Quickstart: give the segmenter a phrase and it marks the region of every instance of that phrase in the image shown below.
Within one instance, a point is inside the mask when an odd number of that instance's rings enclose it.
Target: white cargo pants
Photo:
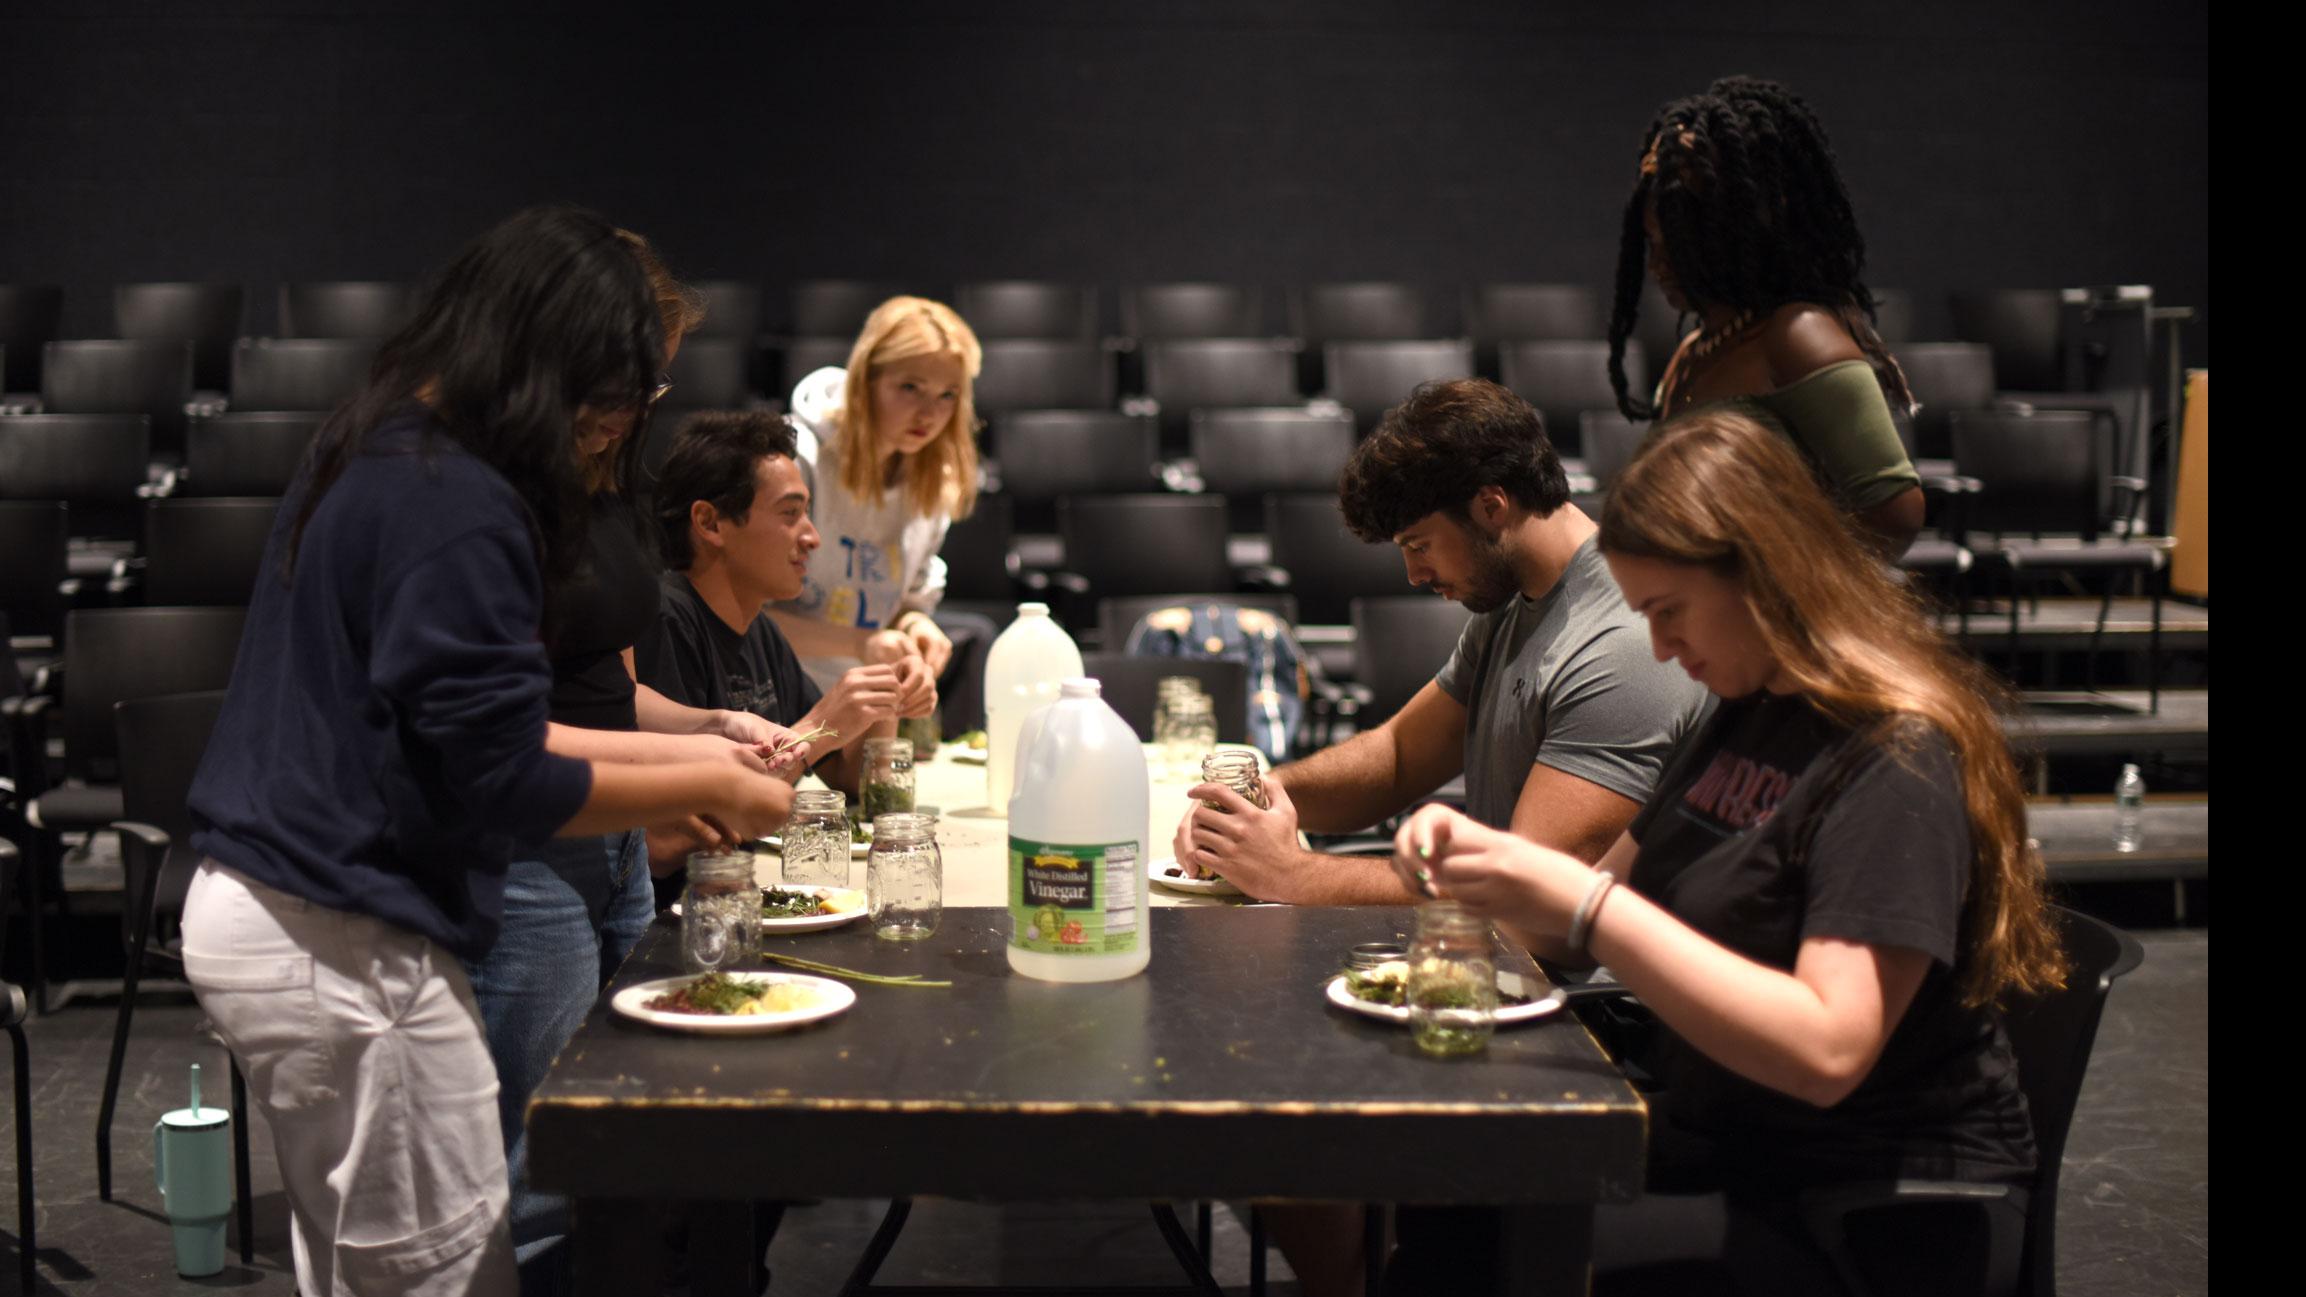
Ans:
[[[330,910],[271,889],[209,859],[192,881],[184,915],[184,963],[200,1002],[243,1067],[251,1094],[270,1124],[289,1203],[299,1289],[307,1297],[495,1297],[517,1293],[517,1280],[506,1222],[508,1184],[496,1104],[497,1080],[468,981],[457,959],[431,940],[370,917]]]

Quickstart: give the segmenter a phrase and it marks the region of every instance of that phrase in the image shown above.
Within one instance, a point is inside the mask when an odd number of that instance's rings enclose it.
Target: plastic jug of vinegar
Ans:
[[[1149,962],[1150,944],[1143,835],[1148,829],[1149,785],[1146,761],[1136,733],[1101,697],[1097,680],[1073,677],[1062,682],[1059,700],[1031,718],[1032,744],[1021,755],[1016,795],[1009,802],[1009,897],[1013,932],[1006,951],[1013,971],[1043,980],[1081,982],[1116,980],[1138,974]]]
[[[1051,617],[1046,603],[1020,603],[1016,620],[998,636],[988,651],[984,695],[987,712],[987,752],[988,806],[997,812],[1006,806],[1015,789],[1019,730],[1028,715],[1057,700],[1059,681],[1084,674],[1083,660],[1075,643]]]

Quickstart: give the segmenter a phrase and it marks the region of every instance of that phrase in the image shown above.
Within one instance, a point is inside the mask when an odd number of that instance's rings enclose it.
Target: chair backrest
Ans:
[[[1371,691],[1371,700],[1362,708],[1359,721],[1364,729],[1391,717],[1434,677],[1448,661],[1470,616],[1462,606],[1430,595],[1406,597],[1360,598],[1351,601],[1351,623],[1355,630],[1356,680]]]
[[[135,414],[44,414],[0,417],[0,498],[55,500],[114,504],[134,501],[147,479],[152,446],[148,418]]]
[[[1645,441],[1653,425],[1629,420],[1616,411],[1587,410],[1578,417],[1579,442],[1587,470],[1597,481],[1604,493],[1612,486]]]
[[[62,729],[68,774],[93,782],[108,782],[117,770],[114,704],[131,699],[223,688],[228,685],[246,614],[243,608],[142,608],[75,610],[67,614],[63,642],[65,668]]]
[[[1468,290],[1465,305],[1466,334],[1479,342],[1593,340],[1604,336],[1605,328],[1594,291],[1583,284],[1490,283]]]
[[[65,602],[61,584],[68,578],[69,507],[60,500],[0,501],[0,583],[0,612],[19,634],[53,636],[59,629]],[[1,652],[5,669],[14,670],[14,654]],[[0,481],[4,481],[7,469],[0,465]]]
[[[382,340],[404,325],[414,304],[414,291],[410,283],[379,281],[310,281],[282,284],[279,290],[280,335],[285,338]]]
[[[54,414],[140,414],[148,416],[153,450],[174,451],[183,447],[187,417],[185,408],[193,391],[192,344],[180,342],[100,340],[67,340],[46,344],[42,374],[42,409]]]
[[[115,336],[123,339],[189,343],[193,352],[193,386],[209,390],[225,390],[229,377],[230,348],[243,331],[243,291],[239,285],[177,282],[117,284],[114,293]]]
[[[1133,727],[1141,741],[1151,742],[1160,680],[1169,677],[1194,678],[1211,699],[1219,743],[1246,742],[1246,668],[1242,662],[1229,659],[1195,659],[1134,656],[1114,651],[1084,653],[1084,674],[1100,681],[1102,698]]]
[[[1152,343],[1144,351],[1146,394],[1160,404],[1165,421],[1180,427],[1190,411],[1197,409],[1275,407],[1302,404],[1296,373],[1298,349],[1292,340],[1265,338],[1171,340]]]
[[[894,282],[853,280],[815,280],[796,283],[791,291],[791,333],[802,336],[825,337],[838,336],[853,342],[872,311],[888,298],[910,294],[919,295],[919,291]]]
[[[1985,344],[1992,349],[1997,389],[2042,392],[2065,390],[2067,384],[2062,294],[2056,289],[2005,289],[1951,294],[1949,299],[1954,335],[1960,340]]]
[[[2094,541],[2102,524],[2112,450],[2113,429],[2088,411],[1957,410],[1951,416],[1951,442],[1958,472],[1983,484],[1963,505],[1967,527],[1988,532],[2071,532]]]
[[[1266,332],[1264,293],[1259,288],[1237,284],[1176,282],[1131,286],[1120,291],[1119,324],[1122,334],[1143,341],[1194,339],[1233,339],[1254,337]]]
[[[1088,579],[1092,593],[1101,597],[1229,588],[1234,579],[1226,548],[1228,520],[1224,501],[1213,497],[1158,494],[1073,496],[1058,501],[1058,527],[1064,544],[1065,568]]]
[[[664,373],[674,388],[667,396],[688,409],[730,409],[743,407],[748,398],[747,371],[752,343],[748,338],[699,336],[685,339]]]
[[[184,475],[180,476],[176,494],[181,497],[284,496],[325,416],[314,412],[238,412],[195,420],[189,428]]]
[[[802,379],[819,369],[829,367],[845,367],[854,346],[854,336],[807,336],[784,339],[780,345],[783,378],[777,396],[786,397]]]
[[[1350,621],[1350,604],[1355,598],[1399,596],[1406,587],[1405,570],[1399,549],[1390,543],[1365,543],[1346,529],[1334,491],[1317,494],[1268,494],[1262,501],[1271,562],[1289,573],[1289,591],[1298,601],[1305,624],[1344,625]]]
[[[1413,340],[1430,337],[1427,296],[1424,288],[1401,282],[1354,282],[1306,285],[1292,295],[1291,331],[1311,344],[1345,341]]]
[[[1254,608],[1271,613],[1292,626],[1297,623],[1298,604],[1292,595],[1284,593],[1172,593],[1103,598],[1097,602],[1097,627],[1103,651],[1118,651],[1125,646],[1133,629],[1148,614],[1167,607],[1182,606]]]
[[[983,342],[983,367],[973,391],[979,413],[1000,414],[1020,410],[1051,409],[1108,409],[1115,405],[1117,374],[1113,356],[1099,342],[1035,339],[1002,339]]]
[[[1615,412],[1618,408],[1608,369],[1609,348],[1607,342],[1583,341],[1508,342],[1500,347],[1502,384],[1541,411],[1547,433],[1561,454],[1580,454],[1581,417],[1586,411]],[[1646,363],[1637,341],[1628,339],[1624,362],[1630,390],[1645,395]]]
[[[1095,337],[1099,331],[1097,292],[1093,287],[1042,281],[991,281],[958,285],[953,306],[980,339],[1083,339]]]
[[[1895,357],[1905,376],[1911,392],[1920,407],[1913,417],[1915,454],[1937,459],[1950,456],[1952,417],[1957,410],[1984,410],[1993,404],[1996,392],[1992,349],[1980,343],[1910,343],[1897,347]]]
[[[42,284],[0,284],[0,347],[5,349],[5,365],[0,367],[0,391],[33,392],[40,390],[40,369],[44,345],[60,336],[62,295],[61,286]]]
[[[1014,504],[1006,495],[980,494],[970,515],[952,523],[938,554],[947,567],[946,599],[977,601],[1013,600],[1016,596],[1011,554],[1014,532]]]
[[[277,498],[219,498],[153,500],[147,504],[144,585],[146,602],[153,605],[244,607],[251,602],[280,502]]]
[[[1191,413],[1189,446],[1207,490],[1251,501],[1268,492],[1333,492],[1354,446],[1354,423],[1347,414],[1283,409],[1201,409]]]
[[[758,285],[750,282],[725,280],[692,281],[691,287],[703,297],[706,309],[704,318],[689,333],[685,342],[707,338],[736,340],[749,348],[761,332],[762,293]]]
[[[1147,492],[1157,488],[1158,427],[1150,416],[1095,410],[1037,410],[1013,412],[1002,420],[999,435],[1002,492],[1020,503],[1056,500],[1060,496]]]
[[[376,344],[366,339],[304,338],[300,339],[243,339],[235,344],[232,355],[231,409],[250,412],[328,412],[360,392],[367,382]]]
[[[2008,1007],[2003,1014],[2033,1124],[2038,1166],[2029,1212],[2025,1269],[2032,1293],[2045,1297],[2054,1292],[2056,1250],[2055,1227],[2061,1160],[2111,983],[2137,969],[2144,957],[2143,948],[2134,938],[2102,922],[2066,908],[2053,906],[2050,914],[2061,935],[2070,970],[2064,989]]]
[[[1377,424],[1385,410],[1404,401],[1421,383],[1469,377],[1476,373],[1473,346],[1469,339],[1441,340],[1338,342],[1325,346],[1326,394],[1352,412],[1358,429],[1365,434]]]
[[[169,835],[169,848],[154,895],[153,915],[164,918],[178,916],[200,855],[190,846],[189,791],[226,694],[222,689],[123,700],[113,708],[124,819],[156,827]],[[132,898],[143,893],[144,880],[137,871],[144,858],[142,852],[126,851],[122,859],[129,868],[124,894]],[[124,931],[130,917],[124,908]]]

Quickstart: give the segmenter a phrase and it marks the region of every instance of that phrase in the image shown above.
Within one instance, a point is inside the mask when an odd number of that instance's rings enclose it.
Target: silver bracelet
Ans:
[[[1604,871],[1597,871],[1597,876],[1576,911],[1566,937],[1566,945],[1573,953],[1584,953],[1603,900],[1616,883],[1614,876]]]

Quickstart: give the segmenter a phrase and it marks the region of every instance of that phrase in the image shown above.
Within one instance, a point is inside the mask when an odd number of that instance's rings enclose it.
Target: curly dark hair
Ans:
[[[1355,449],[1340,478],[1340,505],[1347,527],[1364,542],[1387,542],[1422,518],[1438,512],[1468,522],[1472,497],[1484,487],[1497,486],[1519,505],[1548,516],[1570,499],[1566,475],[1537,410],[1501,385],[1479,378],[1423,383],[1402,404],[1386,411],[1372,435]]]
[[[1621,412],[1633,420],[1657,417],[1650,402],[1630,393],[1624,365],[1625,344],[1635,328],[1648,263],[1644,213],[1654,204],[1672,274],[1691,301],[1736,307],[1761,317],[1790,302],[1813,302],[1834,310],[1877,371],[1894,405],[1911,405],[1910,391],[1875,329],[1876,300],[1862,280],[1866,248],[1824,128],[1807,103],[1778,83],[1735,75],[1715,81],[1705,93],[1667,103],[1651,122],[1642,141],[1640,175],[1624,209],[1611,321],[1609,372]]]
[[[797,459],[796,433],[785,417],[764,412],[704,411],[689,415],[677,428],[655,480],[653,499],[663,555],[669,568],[683,571],[696,561],[690,536],[692,504],[700,499],[713,505],[720,516],[740,525],[747,519],[757,491],[757,461],[770,455]]]

